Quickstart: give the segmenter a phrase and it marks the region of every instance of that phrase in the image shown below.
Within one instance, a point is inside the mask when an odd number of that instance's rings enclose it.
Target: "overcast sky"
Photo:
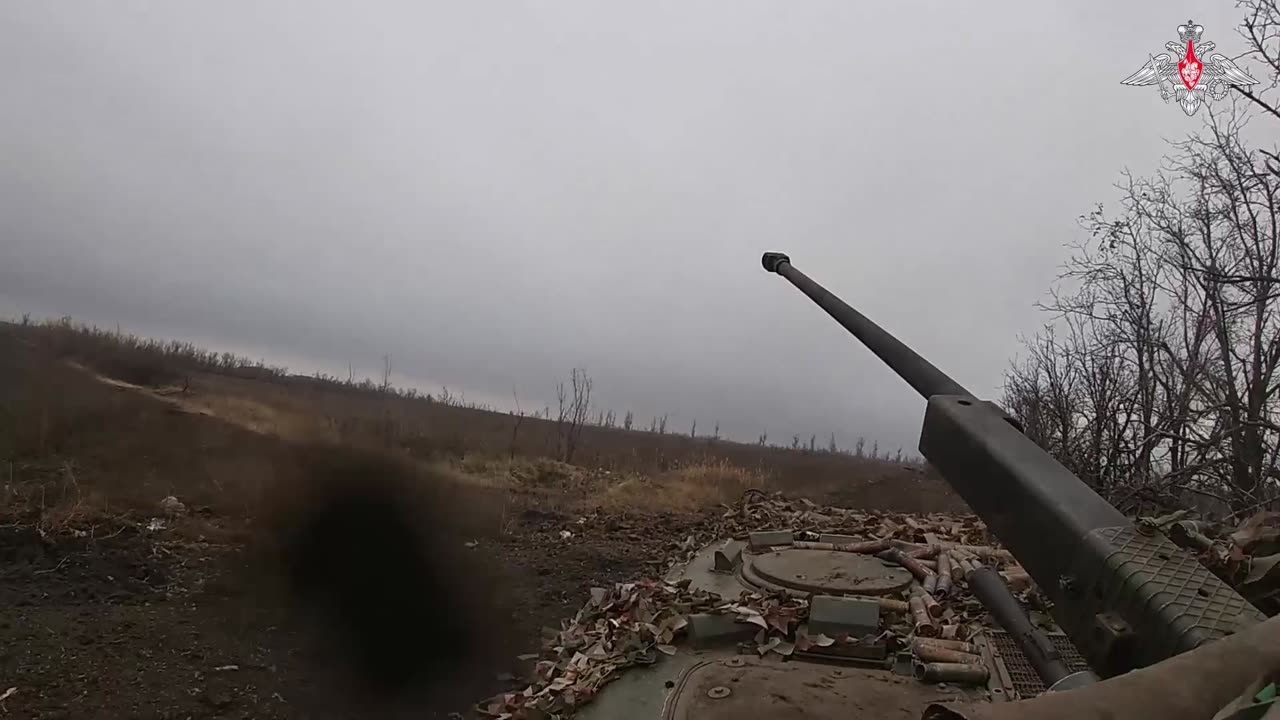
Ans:
[[[1075,218],[1110,197],[1121,170],[1151,171],[1171,140],[1200,125],[1150,89],[1119,85],[1175,34],[1189,9],[1156,0],[1122,3],[729,1],[202,2],[12,2],[0,10],[0,314],[58,315],[245,352],[305,372],[374,374],[389,352],[398,382],[463,392],[471,399],[507,404],[513,385],[527,408],[553,401],[555,382],[575,365],[588,368],[603,406],[647,418],[666,413],[684,431],[692,420],[743,439],[815,434],[915,449],[924,402],[792,286],[759,267],[763,250],[787,251],[796,266],[902,338],[976,393],[994,398],[1018,340],[1044,320],[1035,309],[1079,230]],[[1242,52],[1233,2],[1199,0],[1189,10],[1224,53]]]

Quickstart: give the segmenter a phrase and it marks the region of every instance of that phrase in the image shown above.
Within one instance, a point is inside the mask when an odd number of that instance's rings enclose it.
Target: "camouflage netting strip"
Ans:
[[[549,634],[533,671],[532,682],[521,691],[500,694],[480,703],[475,710],[484,717],[518,720],[553,720],[570,716],[627,668],[658,663],[662,654],[674,654],[694,613],[727,614],[759,628],[752,643],[757,654],[786,656],[840,643],[884,639],[896,647],[908,647],[915,631],[908,614],[887,613],[879,634],[873,638],[809,636],[802,630],[809,613],[808,601],[782,593],[772,594],[744,591],[738,598],[727,598],[680,583],[645,579],[592,590],[590,600],[560,630]],[[891,540],[900,556],[909,554],[936,573],[940,550],[949,557],[979,559],[1001,566],[1008,555],[995,550],[983,523],[973,515],[886,513],[819,506],[811,502],[751,492],[697,535],[686,540],[671,565],[686,561],[698,548],[716,538],[743,537],[756,530],[792,528],[799,537],[816,541],[819,533],[845,534],[861,541]],[[934,622],[948,635],[968,637],[987,620],[985,611],[960,583],[951,583],[944,594],[935,590],[929,602],[940,607]],[[1019,599],[1035,603],[1034,590],[1028,586]],[[897,598],[905,605],[909,592]]]

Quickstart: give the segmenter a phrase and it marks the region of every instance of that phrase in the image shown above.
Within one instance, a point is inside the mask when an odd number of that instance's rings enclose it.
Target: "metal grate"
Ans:
[[[1006,632],[998,630],[988,630],[984,633],[989,636],[995,649],[1000,653],[1015,689],[1022,698],[1030,698],[1045,692],[1046,688],[1012,638]],[[1073,672],[1090,670],[1091,668],[1066,636],[1059,634],[1050,634],[1049,639],[1055,646],[1069,669]]]

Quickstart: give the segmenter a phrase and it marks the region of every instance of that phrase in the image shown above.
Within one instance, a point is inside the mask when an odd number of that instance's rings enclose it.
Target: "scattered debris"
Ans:
[[[917,638],[912,647],[915,657],[925,662],[970,664],[968,665],[980,665],[984,663],[983,658],[975,652],[966,652],[952,648],[919,642],[924,638]]]
[[[208,689],[205,689],[200,698],[201,702],[213,709],[218,710],[224,710],[233,704],[233,698],[226,692]]]
[[[730,604],[712,594],[662,582],[643,580],[638,582],[617,584],[612,588],[594,588],[587,604],[544,644],[543,652],[532,670],[536,681],[521,692],[501,694],[481,703],[477,709],[482,715],[499,718],[512,716],[518,711],[536,710],[551,716],[564,713],[589,700],[623,668],[655,663],[658,654],[667,652],[657,646],[670,646],[688,624],[687,616],[676,608],[690,612],[729,608]]]
[[[807,500],[794,501],[753,490],[696,534],[672,543],[669,567],[684,561],[717,537],[746,540],[751,532],[792,528],[796,543],[816,549],[872,554],[907,567],[922,581],[933,578],[933,594],[920,581],[900,597],[877,598],[883,612],[879,634],[863,637],[808,635],[809,601],[803,598],[744,590],[738,598],[727,598],[691,586],[688,579],[677,583],[648,579],[591,589],[590,598],[572,619],[545,634],[542,652],[533,660],[529,684],[523,690],[499,694],[476,705],[480,715],[493,718],[565,718],[628,668],[653,664],[674,653],[686,637],[691,615],[724,615],[755,630],[743,651],[782,658],[812,651],[834,656],[845,650],[876,645],[907,649],[916,637],[946,637],[924,651],[926,657],[964,662],[930,663],[927,681],[977,682],[979,671],[969,666],[971,645],[963,643],[991,621],[979,602],[969,593],[959,563],[989,564],[1021,579],[1022,571],[1007,552],[996,547],[984,524],[974,516],[940,514],[919,516],[818,506]],[[1034,607],[1044,607],[1030,579],[1018,596]],[[574,534],[561,529],[559,538],[567,540]],[[948,577],[939,589],[940,571]]]
[[[11,686],[0,695],[0,702],[1,702],[13,696],[18,692],[18,688],[15,686]]]
[[[1174,524],[1182,520],[1189,512],[1184,509],[1162,516],[1152,518],[1150,517],[1142,517],[1137,520],[1136,524],[1142,527],[1161,531],[1162,532],[1166,531]]]
[[[1280,613],[1280,512],[1260,511],[1233,526],[1226,523],[1188,518],[1187,510],[1158,518],[1139,518],[1138,525],[1165,533],[1172,542],[1195,553],[1207,568],[1268,614]]]
[[[145,526],[145,529],[152,532],[162,530],[166,528],[166,524],[164,520],[159,518],[150,518]]]
[[[985,684],[989,678],[989,670],[985,665],[953,662],[918,662],[913,667],[916,677],[926,682],[951,682],[971,684]]]
[[[159,508],[161,512],[171,517],[185,514],[187,511],[186,505],[180,501],[174,496],[167,496],[160,501]]]
[[[1231,541],[1246,552],[1254,552],[1260,544],[1265,543],[1269,546],[1273,546],[1280,541],[1280,512],[1262,511],[1245,520],[1235,532],[1230,535]]]
[[[237,671],[240,669],[239,665],[235,664],[224,665],[215,667],[212,669],[216,672]]]

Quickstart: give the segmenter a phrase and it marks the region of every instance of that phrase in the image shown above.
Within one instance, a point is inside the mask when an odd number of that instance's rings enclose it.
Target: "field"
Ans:
[[[557,422],[467,407],[373,387],[308,378],[69,326],[0,325],[0,473],[4,494],[0,530],[0,599],[10,611],[0,623],[0,692],[15,687],[0,703],[14,717],[266,718],[445,717],[503,686],[515,655],[536,649],[541,629],[573,614],[593,586],[653,574],[686,538],[706,540],[711,521],[750,487],[835,504],[917,512],[964,510],[963,506],[925,466],[816,450],[791,449],[585,425],[571,464],[562,462]]]

